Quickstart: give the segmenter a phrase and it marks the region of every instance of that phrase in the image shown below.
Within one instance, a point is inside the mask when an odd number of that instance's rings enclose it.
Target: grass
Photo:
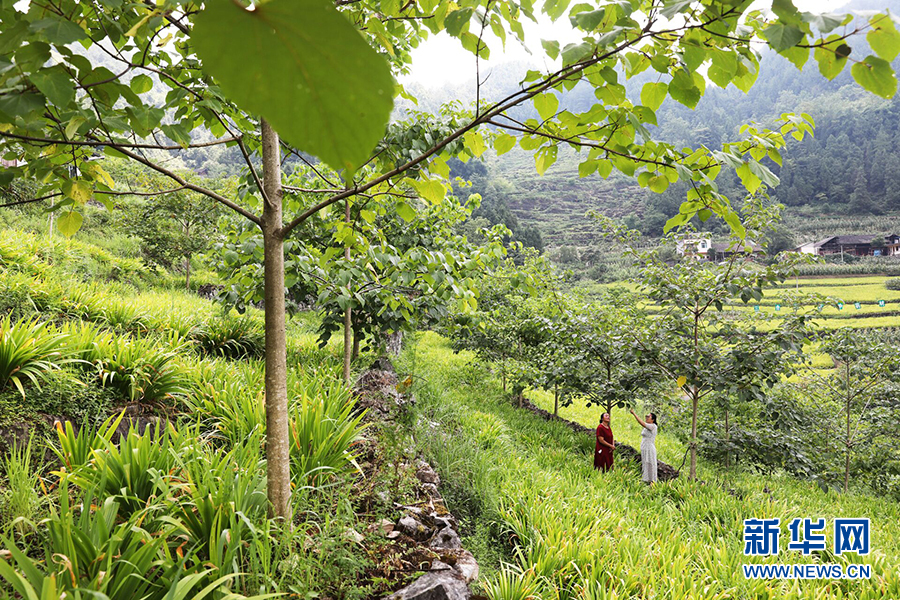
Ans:
[[[650,488],[641,483],[637,465],[621,465],[605,476],[594,471],[591,464],[592,439],[513,407],[503,396],[498,382],[472,374],[471,355],[453,354],[447,341],[433,333],[426,333],[403,356],[403,366],[417,382],[421,426],[415,430],[424,455],[436,465],[447,487],[451,509],[463,515],[467,546],[474,548],[486,574],[482,590],[493,600],[512,598],[749,598],[900,598],[900,581],[896,569],[900,548],[900,533],[896,528],[900,507],[895,502],[863,495],[822,492],[814,484],[776,475],[766,478],[737,470],[719,477],[701,460],[699,483],[682,478]],[[783,521],[804,517],[869,517],[872,521],[873,552],[868,556],[817,554],[809,556],[783,550],[779,557],[751,558],[743,556],[743,518],[780,517]],[[873,565],[870,581],[745,580],[740,565],[753,562],[812,563],[818,562],[861,563]],[[617,412],[613,421],[617,437],[636,444],[636,426]],[[667,436],[664,422],[658,440],[661,459],[670,460],[682,447]],[[566,414],[594,426],[597,411],[581,412],[573,406]],[[483,552],[490,537],[494,551]]]
[[[405,445],[392,439],[378,460],[390,466],[397,482],[376,510],[370,481],[360,477],[356,462],[364,449],[370,462],[374,440],[388,434],[367,426],[341,378],[342,345],[336,338],[319,347],[316,315],[300,314],[288,321],[287,335],[293,476],[293,522],[289,527],[267,517],[262,312],[251,308],[243,317],[226,314],[219,305],[182,290],[153,287],[167,284],[165,274],[145,278],[135,259],[121,259],[89,244],[45,238],[0,232],[0,426],[6,435],[33,431],[33,443],[17,445],[0,468],[0,597],[106,597],[110,599],[200,597],[230,598],[282,592],[294,597],[348,599],[383,595],[411,574],[400,573],[397,580],[378,580],[369,574],[396,569],[379,550],[385,537],[368,534],[361,545],[347,531],[382,532],[373,524],[383,517],[396,518],[393,505],[412,503],[413,474],[400,476]],[[126,408],[157,424],[142,429],[114,419]],[[134,277],[107,277],[132,265]]]

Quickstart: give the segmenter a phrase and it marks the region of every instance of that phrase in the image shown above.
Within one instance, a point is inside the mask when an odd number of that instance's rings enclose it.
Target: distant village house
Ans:
[[[676,241],[676,250],[679,255],[718,262],[729,259],[736,254],[747,255],[747,258],[765,255],[764,249],[757,244],[751,243],[747,246],[740,246],[732,248],[729,242],[712,242],[711,238],[703,236],[690,236]]]
[[[846,235],[832,236],[818,241],[806,243],[796,248],[798,252],[820,256],[839,254],[848,254],[854,256],[900,256],[900,234],[889,234],[884,236],[872,234],[863,235]]]

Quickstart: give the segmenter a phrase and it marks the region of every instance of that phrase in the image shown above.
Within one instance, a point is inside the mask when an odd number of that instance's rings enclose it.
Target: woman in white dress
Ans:
[[[630,411],[642,428],[641,437],[642,480],[651,485],[657,481],[657,454],[655,444],[655,440],[657,433],[657,418],[654,412],[647,414],[644,420],[637,416],[632,408]]]

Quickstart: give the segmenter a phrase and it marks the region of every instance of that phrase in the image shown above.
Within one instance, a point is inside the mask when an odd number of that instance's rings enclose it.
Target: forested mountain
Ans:
[[[788,206],[788,217],[804,215],[876,215],[900,212],[900,156],[895,149],[900,145],[900,100],[884,101],[866,92],[853,82],[848,68],[832,81],[825,80],[812,60],[800,71],[782,57],[768,51],[763,55],[760,77],[748,95],[732,87],[722,90],[712,85],[694,111],[667,99],[658,113],[658,135],[677,145],[718,147],[724,142],[740,139],[739,128],[750,121],[769,126],[783,112],[809,113],[816,120],[816,135],[790,144],[784,152],[783,168],[771,162],[770,167],[781,179],[781,185],[769,191],[772,197]],[[561,152],[558,161],[542,176],[537,175],[530,154],[513,151],[501,157],[489,156],[485,160],[486,173],[476,175],[474,190],[485,195],[485,203],[501,213],[508,207],[522,227],[536,226],[549,246],[589,244],[593,234],[583,215],[591,208],[614,217],[624,218],[650,236],[659,234],[667,218],[676,212],[684,194],[684,186],[673,186],[662,195],[654,194],[621,177],[579,179],[575,151]],[[495,67],[481,89],[482,97],[497,99],[515,90],[529,66],[519,63]],[[465,85],[426,90],[410,86],[422,105],[429,106],[454,98],[474,98],[474,80]],[[584,111],[597,102],[588,86],[579,86],[563,95],[560,106]],[[723,173],[719,183],[731,200],[740,202],[739,182],[733,173]],[[626,83],[629,97],[638,104],[640,87],[656,73],[646,72]],[[859,11],[874,8],[866,2],[854,2],[840,10]],[[855,49],[866,44],[864,36],[854,36],[849,42]],[[894,14],[900,14],[900,0],[887,3]]]

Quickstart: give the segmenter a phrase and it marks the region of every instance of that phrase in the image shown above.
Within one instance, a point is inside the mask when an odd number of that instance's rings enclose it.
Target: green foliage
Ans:
[[[191,338],[203,353],[210,356],[219,356],[232,359],[257,358],[263,356],[264,346],[264,333],[260,330],[258,322],[248,315],[237,317],[226,315],[217,319],[212,319],[194,329],[191,333]]]
[[[158,348],[153,338],[114,337],[106,347],[101,349],[101,356],[98,367],[102,384],[115,389],[126,399],[150,404],[159,403],[166,403],[174,396],[188,392],[188,380],[179,364],[177,351]]]
[[[30,528],[35,528],[39,512],[44,503],[38,491],[40,477],[33,463],[33,436],[29,435],[27,444],[14,444],[2,459],[4,485],[0,489],[0,531],[7,535],[14,532],[21,536]]]
[[[358,413],[355,408],[355,401],[344,386],[337,382],[325,386],[313,380],[302,383],[296,387],[296,395],[292,401],[290,429],[292,471],[303,480],[314,483],[325,481],[333,474],[338,474],[356,466],[353,446],[360,441],[366,426],[363,422],[364,412]]]
[[[886,289],[896,291],[900,291],[900,278],[891,278],[886,280],[884,285]]]
[[[46,378],[48,373],[73,360],[72,356],[64,344],[67,335],[59,332],[48,323],[33,320],[13,322],[8,314],[0,322],[0,391],[9,385],[14,386],[25,397],[25,384],[31,384],[40,389],[40,381]]]

